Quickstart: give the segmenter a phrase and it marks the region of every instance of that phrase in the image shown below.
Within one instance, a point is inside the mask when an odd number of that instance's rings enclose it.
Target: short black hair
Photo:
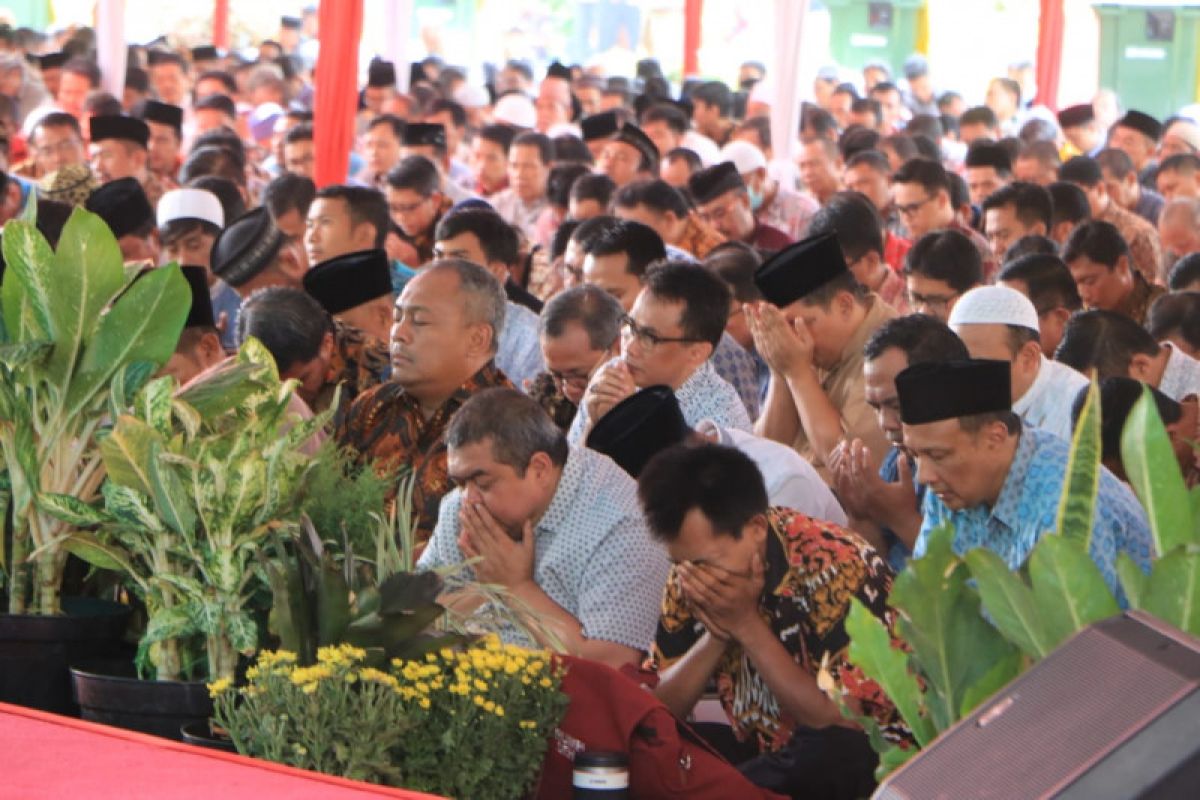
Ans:
[[[910,158],[897,170],[892,179],[892,183],[915,183],[921,185],[930,195],[934,195],[940,190],[950,193],[950,185],[945,168],[939,163],[922,158]]]
[[[477,137],[494,143],[500,146],[504,151],[507,154],[512,144],[516,134],[513,128],[506,125],[498,124],[487,125],[480,129],[476,135]]]
[[[1178,421],[1182,416],[1182,405],[1155,389],[1131,377],[1107,377],[1100,382],[1101,459],[1121,460],[1121,440],[1127,419],[1135,404],[1142,396],[1145,389],[1149,389],[1163,423],[1168,425]],[[1073,427],[1078,424],[1090,387],[1083,387],[1072,402],[1071,412]]]
[[[850,124],[840,136],[837,145],[844,161],[848,161],[859,154],[865,152],[874,152],[883,138],[878,131],[856,124]],[[890,173],[890,165],[885,171]]]
[[[735,301],[741,303],[751,303],[763,300],[763,295],[754,280],[754,275],[762,261],[757,251],[749,245],[738,241],[728,241],[720,244],[709,251],[702,264],[724,281],[731,291]]]
[[[197,232],[206,234],[215,237],[219,236],[221,228],[208,221],[195,218],[176,218],[159,227],[159,238],[162,245],[166,247],[183,238]],[[0,187],[0,192],[4,188]]]
[[[236,81],[229,73],[221,70],[206,70],[197,77],[195,82],[198,83],[205,80],[214,80],[220,82],[226,91],[226,94],[231,96],[237,94],[238,89]]]
[[[1153,356],[1159,354],[1160,346],[1149,332],[1125,315],[1103,310],[1089,310],[1072,315],[1065,328],[1062,339],[1055,353],[1055,358],[1084,374],[1094,369],[1100,378],[1127,376],[1132,358],[1139,354]]]
[[[207,146],[195,149],[189,154],[180,170],[180,179],[182,183],[189,184],[195,179],[205,176],[213,176],[223,178],[243,188],[247,185],[244,161],[239,161],[236,155],[228,149],[216,146]]]
[[[242,304],[238,317],[238,341],[244,341],[249,335],[258,339],[274,357],[279,372],[285,372],[295,365],[308,362],[317,357],[325,334],[333,331],[332,320],[323,307],[303,290],[289,287],[270,287],[257,290]]]
[[[1006,177],[1011,175],[1011,159],[1007,150],[998,144],[984,140],[974,142],[967,151],[964,163],[965,168],[971,168],[992,167],[998,175]]]
[[[990,130],[994,129],[998,127],[998,120],[993,110],[987,106],[976,106],[966,110],[961,116],[959,122],[960,128],[969,125],[977,125],[981,124]]]
[[[488,262],[498,262],[508,266],[516,264],[519,258],[519,239],[515,230],[498,214],[490,209],[478,208],[465,208],[445,214],[438,223],[435,230],[434,239],[439,242],[454,238],[464,233],[470,233],[476,237]]]
[[[871,97],[857,98],[851,104],[851,113],[858,114],[870,114],[874,119],[874,123],[877,127],[882,124],[883,116],[882,107],[879,101]]]
[[[555,155],[552,141],[545,135],[537,132],[527,131],[516,136],[511,143],[511,147],[532,147],[538,150],[540,160],[545,165],[549,165],[554,159]]]
[[[149,76],[145,69],[135,66],[129,66],[126,70],[126,75],[124,85],[124,89],[136,91],[141,94],[145,94],[149,92],[150,87],[149,80]]]
[[[647,123],[654,122],[665,122],[672,131],[681,135],[687,132],[689,125],[688,118],[681,109],[670,103],[657,103],[646,109],[641,115],[640,122],[643,126]]]
[[[1035,140],[1024,145],[1018,154],[1017,159],[1033,159],[1045,166],[1052,166],[1056,173],[1061,164],[1061,158],[1057,146],[1054,141]]]
[[[854,262],[869,252],[876,252],[882,257],[884,253],[884,234],[882,221],[872,202],[859,192],[843,191],[832,195],[810,220],[807,235],[812,236],[834,232],[847,262]]]
[[[437,168],[431,160],[421,155],[411,155],[404,158],[386,174],[386,181],[389,186],[395,189],[407,189],[427,198],[441,190],[441,176]]]
[[[673,163],[678,160],[683,160],[687,165],[689,169],[689,174],[699,171],[703,166],[701,158],[694,150],[684,147],[678,147],[669,151],[664,157],[664,161],[669,164]]]
[[[561,209],[566,209],[569,205],[574,185],[582,179],[592,176],[590,168],[586,164],[578,163],[557,163],[550,169],[547,181],[547,199],[552,206]]]
[[[215,175],[202,175],[184,183],[188,187],[202,189],[213,193],[218,199],[222,206],[224,219],[228,222],[239,218],[246,210],[245,202],[238,185],[229,179]]]
[[[376,188],[338,184],[324,187],[315,193],[315,198],[330,199],[342,199],[346,204],[352,228],[364,223],[372,225],[375,230],[374,248],[383,248],[391,225],[387,202],[383,194]]]
[[[46,128],[58,128],[65,127],[69,128],[78,136],[82,139],[82,131],[79,122],[74,115],[64,112],[53,111],[45,115],[33,126],[31,134],[39,129]]]
[[[492,387],[475,393],[452,417],[445,433],[447,447],[458,449],[474,443],[488,441],[495,461],[512,467],[519,476],[523,476],[534,455],[543,451],[557,467],[565,464],[569,454],[569,446],[565,436],[536,401],[527,395],[514,389],[501,387]]]
[[[1039,117],[1034,117],[1023,123],[1018,132],[1018,137],[1023,143],[1028,144],[1036,142],[1047,142],[1054,143],[1058,135],[1058,126],[1052,121]]]
[[[230,96],[223,94],[212,94],[203,97],[196,101],[193,107],[194,110],[212,109],[220,112],[230,119],[236,119],[237,115],[236,105]]]
[[[642,205],[659,212],[671,212],[680,220],[688,215],[688,203],[681,192],[660,179],[645,179],[632,182],[620,188],[616,193],[614,201],[616,207],[629,209]]]
[[[730,309],[731,293],[724,281],[698,264],[684,261],[667,261],[648,268],[645,278],[646,289],[660,300],[683,303],[684,307],[681,317],[681,326],[685,337],[708,342],[715,349],[723,336]]]
[[[897,349],[904,352],[909,366],[920,363],[939,363],[969,359],[970,355],[965,345],[949,326],[933,317],[925,314],[911,314],[888,320],[873,333],[867,341],[863,350],[864,360],[871,361],[877,359],[890,349]]]
[[[1076,284],[1063,260],[1054,254],[1028,254],[1007,262],[998,277],[999,281],[1020,281],[1025,285],[1031,302],[1040,315],[1059,307],[1075,312],[1083,306]]]
[[[873,149],[869,149],[856,152],[848,157],[845,163],[847,169],[863,165],[867,166],[879,174],[890,178],[891,171],[890,163],[886,155],[880,151]]]
[[[1200,282],[1200,253],[1194,253],[1183,256],[1171,267],[1168,280],[1168,286],[1173,291],[1179,291],[1190,285]]]
[[[716,533],[740,539],[743,527],[754,517],[768,510],[768,497],[762,475],[754,461],[738,449],[705,443],[696,445],[678,445],[657,453],[643,469],[638,478],[638,497],[652,536],[660,542],[671,542],[678,538],[685,517],[696,508],[708,519]]]
[[[555,163],[561,165],[582,165],[589,166],[594,163],[594,158],[586,142],[576,135],[565,133],[555,136],[552,140],[552,144]]]
[[[87,58],[77,56],[72,58],[66,62],[62,68],[63,75],[68,73],[79,75],[85,77],[93,88],[99,86],[101,79],[101,73],[98,65],[93,61]]]
[[[803,134],[821,139],[829,139],[830,135],[836,133],[838,126],[836,120],[829,111],[816,106],[805,106],[802,112],[800,129]]]
[[[919,239],[905,256],[904,271],[905,275],[916,274],[945,282],[960,294],[983,283],[982,259],[978,250],[972,241],[959,231],[946,229],[930,232]]]
[[[286,132],[283,140],[285,144],[291,144],[306,141],[313,141],[314,137],[314,128],[312,123],[301,123],[294,126]]]
[[[1027,182],[1015,182],[1002,187],[983,200],[982,208],[985,213],[989,210],[1012,206],[1017,219],[1025,226],[1030,226],[1038,222],[1043,224],[1047,232],[1051,231],[1052,219],[1052,200],[1048,191],[1042,186]]]
[[[1103,174],[1099,165],[1095,159],[1082,155],[1071,158],[1060,166],[1058,177],[1060,181],[1065,181],[1085,187],[1092,188],[1103,181]]]
[[[1062,254],[1063,259],[1068,265],[1082,256],[1095,263],[1114,269],[1120,258],[1124,256],[1128,262],[1130,255],[1128,244],[1113,224],[1100,220],[1091,220],[1081,224],[1073,230],[1063,247]]]
[[[618,227],[623,221],[614,216],[608,215],[600,215],[580,222],[571,235],[570,239],[576,242],[584,253],[590,252],[592,245],[604,234],[611,229]]]
[[[912,137],[923,136],[935,143],[940,142],[945,133],[941,117],[933,114],[916,114],[904,127],[904,132]]]
[[[236,131],[229,127],[223,125],[204,132],[194,139],[191,148],[193,153],[208,147],[216,147],[226,152],[244,169],[247,163],[247,157],[245,145]]]
[[[1131,158],[1125,151],[1111,147],[1102,150],[1096,155],[1095,160],[1102,170],[1107,170],[1116,180],[1122,180],[1135,171],[1134,165]]]
[[[1165,294],[1156,299],[1149,309],[1146,327],[1154,340],[1161,341],[1176,333],[1193,349],[1200,348],[1200,292],[1189,291]]]
[[[903,164],[913,159],[923,158],[917,145],[913,138],[903,133],[895,133],[881,139],[878,145],[878,149],[883,150],[889,147]]]
[[[1047,188],[1052,200],[1052,225],[1056,226],[1064,222],[1075,224],[1087,221],[1091,218],[1091,208],[1086,194],[1077,184],[1061,180],[1050,184]]]
[[[1160,174],[1165,171],[1171,171],[1185,173],[1194,173],[1200,170],[1200,157],[1193,153],[1179,153],[1170,156],[1162,160],[1158,166],[1158,173]]]
[[[1048,255],[1057,256],[1059,251],[1057,243],[1046,235],[1029,234],[1019,238],[1008,247],[1001,260],[1002,264],[1006,265],[1019,258],[1029,255]]]
[[[732,111],[733,97],[730,88],[721,81],[709,81],[694,88],[688,97],[694,102],[698,100],[708,105],[717,107],[721,117],[729,117]]]
[[[314,182],[310,178],[289,173],[285,173],[273,179],[265,188],[263,194],[263,202],[274,220],[293,210],[297,211],[302,219],[306,217],[317,192]]]
[[[406,121],[398,116],[393,114],[382,114],[371,119],[367,125],[367,130],[372,130],[377,127],[382,126],[386,126],[390,128],[393,134],[398,141],[402,141],[407,125]]]
[[[588,172],[576,179],[570,188],[570,199],[577,201],[594,200],[604,208],[607,209],[612,201],[616,186],[610,177],[602,173],[592,173]]]
[[[623,254],[627,257],[627,272],[641,278],[646,276],[649,265],[666,258],[665,244],[659,235],[653,228],[632,220],[616,220],[613,224],[604,226],[598,236],[586,244],[579,237],[586,222],[578,230],[576,236],[586,253],[595,256],[603,256]]]
[[[426,110],[426,116],[431,116],[438,113],[445,112],[449,112],[452,123],[457,128],[464,128],[467,124],[468,118],[465,108],[460,104],[454,100],[443,98],[439,98],[434,100]]]

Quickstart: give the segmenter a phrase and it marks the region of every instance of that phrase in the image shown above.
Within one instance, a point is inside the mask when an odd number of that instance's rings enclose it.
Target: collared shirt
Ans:
[[[818,203],[811,197],[786,187],[780,184],[774,197],[754,214],[759,221],[786,234],[794,241],[803,238],[811,220],[819,208]]]
[[[1162,344],[1171,350],[1158,388],[1161,392],[1177,402],[1183,402],[1187,397],[1200,395],[1200,361],[1190,356],[1168,342]]]
[[[1071,407],[1078,392],[1088,386],[1088,379],[1077,371],[1061,362],[1047,359],[1042,355],[1036,378],[1025,394],[1013,403],[1012,410],[1031,425],[1059,436],[1069,442],[1072,438],[1072,428]]]
[[[329,408],[335,394],[340,386],[339,405],[333,420],[335,426],[357,396],[363,392],[386,381],[391,375],[390,353],[387,345],[366,334],[362,330],[334,319],[334,349],[326,375],[325,384],[317,395],[313,410],[319,413]]]
[[[803,459],[793,449],[777,442],[742,431],[725,429],[709,420],[703,420],[695,429],[706,437],[716,437],[716,443],[738,449],[753,460],[763,477],[770,505],[794,509],[816,520],[824,520],[842,526],[848,525],[846,514],[834,495],[811,464]]]
[[[891,574],[880,555],[858,535],[833,524],[812,519],[790,508],[770,508],[767,513],[768,528],[764,586],[758,611],[799,666],[815,678],[825,658],[830,671],[862,705],[862,711],[878,720],[888,741],[903,742],[911,735],[882,690],[847,659],[849,640],[844,625],[851,598],[856,598],[891,629],[895,616],[886,603],[891,587]],[[753,742],[762,753],[778,750],[787,743],[795,726],[744,649],[730,642],[715,672],[718,694],[738,740]],[[681,590],[675,568],[671,568],[651,661],[661,671],[679,661],[704,635],[703,625],[695,619]]]
[[[1130,274],[1133,281],[1133,288],[1113,311],[1126,316],[1142,326],[1146,324],[1149,308],[1156,299],[1168,291],[1164,286],[1150,283],[1140,272],[1134,271]]]
[[[504,372],[518,389],[524,390],[526,381],[532,381],[545,367],[538,337],[538,316],[523,306],[508,300],[505,315],[504,325],[499,336],[498,349],[495,358],[497,366]]]
[[[741,399],[751,420],[757,419],[760,411],[760,398],[756,367],[753,356],[734,339],[728,332],[724,332],[721,339],[713,353],[710,362],[718,375],[732,385]]]
[[[512,386],[508,378],[490,362],[464,382],[427,420],[417,402],[396,382],[390,381],[364,392],[352,404],[337,431],[338,442],[355,450],[361,463],[374,462],[382,471],[401,466],[410,466],[414,476],[412,507],[417,517],[415,536],[418,545],[423,545],[433,531],[442,497],[450,490],[446,448],[443,435],[451,417],[470,397],[486,388]]]
[[[669,564],[665,550],[651,539],[636,496],[636,482],[606,456],[586,448],[571,448],[549,507],[534,527],[535,548],[533,578],[540,589],[582,624],[585,638],[613,642],[644,652],[652,642]],[[460,564],[465,560],[458,543],[461,532],[459,513],[463,500],[460,488],[444,496],[433,536],[418,563],[419,569],[433,569]],[[505,622],[495,622],[496,631],[505,642],[529,647],[536,645],[524,632]],[[474,579],[474,571],[469,566],[447,580],[449,585]],[[480,619],[496,620],[482,608]]]
[[[929,532],[947,521],[954,526],[953,550],[960,555],[978,547],[986,547],[1002,558],[1011,569],[1019,569],[1043,535],[1056,529],[1057,514],[1070,456],[1070,444],[1060,437],[1035,428],[1024,428],[1020,433],[1015,453],[1000,493],[993,507],[982,504],[967,509],[952,511],[932,492],[926,492],[922,508],[924,518],[914,553],[917,558],[924,554]],[[1107,583],[1123,606],[1125,601],[1117,580],[1115,566],[1118,554],[1126,552],[1143,571],[1149,571],[1152,544],[1148,521],[1144,510],[1130,489],[1105,468],[1101,467],[1090,553]]]
[[[1099,214],[1096,218],[1114,225],[1128,245],[1130,252],[1132,265],[1148,282],[1153,284],[1160,280],[1160,272],[1162,268],[1162,254],[1161,245],[1156,229],[1149,223],[1137,215],[1118,206],[1115,201],[1110,201],[1105,211]]]
[[[1156,191],[1150,189],[1142,188],[1133,212],[1153,226],[1157,226],[1160,216],[1165,204],[1164,198]]]
[[[511,225],[517,226],[529,241],[536,241],[537,227],[537,222],[542,212],[548,205],[548,200],[544,195],[531,202],[527,202],[521,199],[512,188],[508,188],[489,196],[488,201],[502,218]]]
[[[873,293],[870,297],[871,306],[865,318],[844,348],[838,363],[829,370],[819,372],[821,388],[840,415],[843,437],[848,440],[861,439],[876,460],[882,461],[891,445],[879,426],[875,412],[866,402],[863,369],[863,349],[868,338],[887,321],[896,317],[897,313]],[[822,478],[828,482],[830,475],[824,460],[825,456],[815,451],[806,432],[801,428],[793,444],[794,448],[817,469]]]
[[[747,431],[752,430],[752,425],[742,401],[731,385],[718,375],[710,362],[704,362],[675,392],[684,420],[693,428],[703,420],[710,419],[722,426]],[[588,417],[586,406],[580,406],[568,434],[568,439],[572,445],[581,445],[592,422]],[[614,363],[617,359],[612,359],[606,365]]]

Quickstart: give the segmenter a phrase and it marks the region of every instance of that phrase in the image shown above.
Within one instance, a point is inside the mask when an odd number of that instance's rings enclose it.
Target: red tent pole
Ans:
[[[228,28],[229,6],[229,0],[214,0],[214,5],[212,25],[212,42],[214,46],[223,50],[228,48],[229,33]]]
[[[1040,9],[1036,72],[1038,95],[1035,101],[1056,111],[1062,60],[1062,49],[1065,21],[1063,0],[1040,0]]]
[[[318,9],[319,49],[314,82],[315,87],[314,122],[315,169],[314,180],[318,187],[345,182],[347,176],[350,152],[354,144],[355,127],[358,99],[358,51],[363,21],[363,0],[323,0]]]
[[[701,38],[701,21],[703,5],[703,0],[685,0],[684,15],[684,39],[683,70],[685,78],[699,74],[698,55]]]

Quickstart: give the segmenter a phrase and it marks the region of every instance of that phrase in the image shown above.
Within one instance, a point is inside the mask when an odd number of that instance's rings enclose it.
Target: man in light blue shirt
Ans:
[[[421,569],[438,569],[481,559],[449,577],[446,603],[460,613],[475,612],[478,623],[496,631],[507,642],[529,646],[549,646],[557,639],[570,653],[618,667],[635,662],[653,640],[669,566],[665,550],[651,539],[637,500],[635,481],[606,456],[587,448],[570,448],[561,432],[534,400],[511,389],[489,389],[473,396],[455,414],[446,433],[449,477],[458,487],[443,498],[435,531],[417,565]],[[482,598],[463,583],[472,580],[504,587],[508,607],[523,623],[514,625],[511,615],[488,614]]]
[[[1047,359],[1042,353],[1038,312],[1027,296],[1011,287],[996,285],[975,288],[965,293],[955,304],[949,318],[949,325],[965,344],[973,358],[1008,360],[1011,369],[1012,408],[1028,425],[1039,428],[1070,441],[1072,436],[1071,406],[1076,394],[1089,383],[1084,375],[1065,364]]]
[[[1010,409],[1010,368],[1004,361],[969,360],[956,362],[919,364],[905,369],[896,379],[905,444],[916,457],[919,482],[929,487],[922,506],[923,520],[913,556],[923,556],[930,531],[947,522],[954,526],[953,550],[960,554],[981,546],[993,551],[1013,569],[1021,567],[1042,535],[1054,532],[1069,459],[1069,444],[1058,436],[1024,425]],[[1121,603],[1125,602],[1116,578],[1115,565],[1119,552],[1127,553],[1142,570],[1148,570],[1153,546],[1146,514],[1131,491],[1102,466],[1089,554]]]

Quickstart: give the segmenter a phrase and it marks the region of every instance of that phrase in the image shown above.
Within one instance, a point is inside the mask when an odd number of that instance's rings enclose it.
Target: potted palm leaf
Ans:
[[[136,666],[142,680],[85,669],[74,671],[77,694],[85,716],[174,737],[185,721],[207,718],[212,710],[202,681],[234,678],[239,658],[257,650],[269,595],[259,567],[260,554],[292,535],[300,523],[302,491],[315,462],[306,445],[328,420],[325,414],[300,421],[291,408],[294,383],[280,383],[271,354],[251,338],[238,355],[178,392],[172,378],[153,380],[138,395],[130,413],[120,415],[99,448],[109,478],[102,488],[103,507],[76,506],[77,522],[95,525],[96,531],[75,530],[69,536],[72,548],[95,565],[119,571],[146,609],[148,623],[139,642]]]
[[[123,631],[126,614],[120,606],[62,598],[63,575],[79,521],[72,509],[95,501],[105,474],[97,440],[106,425],[173,352],[191,302],[188,287],[176,265],[154,270],[137,280],[125,269],[116,240],[99,217],[77,208],[65,225],[56,250],[52,250],[31,219],[12,219],[4,227],[3,252],[7,267],[0,288],[0,467],[4,476],[0,507],[5,511],[7,540],[0,557],[8,614],[0,616],[0,699],[63,713],[73,712],[66,667],[69,659],[112,651]]]

